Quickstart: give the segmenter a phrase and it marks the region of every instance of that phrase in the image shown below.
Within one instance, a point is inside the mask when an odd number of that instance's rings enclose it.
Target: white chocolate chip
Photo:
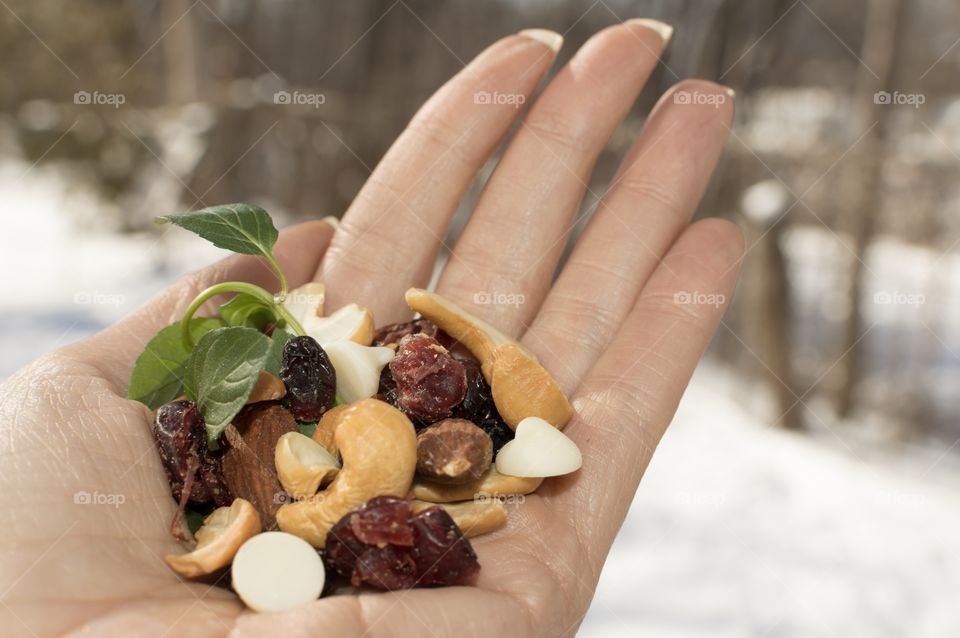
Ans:
[[[322,560],[316,550],[308,543],[299,537],[283,532],[266,532],[253,537],[242,545],[234,558],[232,568],[232,580],[233,588],[246,605],[254,611],[267,612],[280,611],[316,600],[321,594],[325,581],[325,570]]]
[[[564,475],[578,470],[582,464],[582,455],[575,443],[559,430],[543,419],[536,417],[527,417],[518,424],[514,439],[502,447],[496,458],[496,468],[499,473],[519,477],[546,477]]]
[[[323,346],[336,371],[337,391],[344,402],[349,403],[374,396],[378,392],[381,371],[394,357],[394,352],[391,348],[363,346],[352,341],[337,341]]]

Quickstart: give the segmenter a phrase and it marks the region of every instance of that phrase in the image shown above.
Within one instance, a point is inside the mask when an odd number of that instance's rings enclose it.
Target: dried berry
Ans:
[[[492,442],[490,436],[470,421],[462,419],[445,419],[421,431],[417,438],[417,472],[422,477],[442,483],[461,484],[477,480],[487,471],[492,461]]]
[[[473,357],[466,359],[460,359],[464,366],[467,378],[467,389],[463,400],[453,411],[453,417],[468,420],[486,432],[492,440],[494,458],[502,446],[514,438],[513,430],[506,424],[500,416],[493,399],[491,389],[482,374],[480,363]]]
[[[287,388],[286,404],[297,420],[305,422],[316,422],[324,412],[335,404],[336,390],[336,372],[327,354],[314,338],[308,336],[299,336],[289,339],[284,348],[280,376]]]
[[[465,395],[467,382],[464,364],[454,357],[435,339],[422,333],[405,336],[399,343],[396,355],[389,365],[390,371],[396,384],[397,406],[409,416],[428,422],[436,421],[450,415],[453,408],[460,404]]]
[[[367,585],[381,589],[394,590],[418,587],[469,584],[480,568],[471,545],[447,513],[439,507],[432,507],[413,515],[408,500],[382,495],[371,500],[347,514],[331,528],[327,538],[324,560],[328,570],[349,578],[354,586]]]
[[[398,344],[406,336],[413,334],[424,334],[428,336],[436,338],[439,330],[435,324],[425,319],[419,319],[406,322],[392,324],[378,328],[375,332],[372,345],[375,346],[387,346]]]
[[[161,406],[158,410],[151,429],[173,496],[178,502],[178,508],[171,525],[171,530],[177,538],[186,538],[182,523],[184,513],[188,502],[198,505],[212,502],[218,507],[230,504],[232,497],[222,475],[220,455],[207,449],[204,422],[195,403],[187,400],[178,400]]]

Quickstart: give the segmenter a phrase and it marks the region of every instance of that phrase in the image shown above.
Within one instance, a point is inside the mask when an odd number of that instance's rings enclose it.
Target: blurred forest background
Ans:
[[[7,71],[0,79],[0,151],[34,164],[55,165],[73,182],[94,190],[103,203],[74,215],[71,224],[129,234],[155,233],[153,215],[228,201],[257,201],[285,219],[340,214],[419,104],[487,43],[521,26],[543,26],[566,34],[565,57],[597,29],[634,16],[655,16],[677,25],[677,34],[646,96],[603,154],[581,223],[660,92],[681,77],[700,76],[721,81],[738,89],[738,117],[723,164],[701,211],[736,219],[746,228],[749,248],[739,295],[716,345],[715,352],[758,380],[756,400],[771,402],[777,425],[821,430],[835,416],[870,415],[857,435],[900,439],[957,436],[958,342],[949,330],[959,266],[953,253],[960,203],[954,175],[960,141],[960,110],[955,83],[960,55],[952,26],[960,19],[960,6],[947,0],[662,0],[469,1],[399,0],[332,2],[233,0],[156,0],[44,2],[8,0],[0,12],[0,49]],[[273,95],[282,90],[321,95],[323,104],[276,104]]]
[[[745,229],[748,249],[738,292],[709,355],[723,373],[705,378],[724,391],[729,410],[695,414],[696,420],[758,421],[767,429],[738,438],[707,432],[685,444],[708,460],[675,462],[670,468],[708,466],[722,449],[739,485],[715,500],[716,476],[665,503],[656,500],[694,474],[655,465],[643,523],[627,523],[623,537],[654,578],[642,592],[659,606],[637,622],[649,630],[652,617],[681,629],[697,608],[706,628],[738,604],[749,606],[780,589],[758,576],[739,602],[724,602],[731,572],[748,569],[763,543],[791,545],[765,557],[791,585],[808,582],[805,595],[824,604],[793,623],[819,623],[823,612],[841,632],[791,632],[783,618],[763,616],[784,601],[759,602],[744,616],[764,619],[749,635],[942,635],[954,603],[939,600],[948,563],[956,566],[955,542],[917,541],[907,521],[935,531],[934,516],[957,508],[897,495],[867,502],[855,491],[834,513],[808,509],[783,494],[803,494],[813,476],[827,483],[818,503],[848,474],[795,449],[794,441],[813,442],[856,460],[877,459],[890,466],[917,454],[926,459],[912,475],[924,480],[934,467],[957,466],[960,377],[960,183],[954,178],[960,157],[960,3],[950,0],[370,0],[314,2],[306,0],[0,0],[0,186],[8,208],[0,218],[1,307],[7,316],[0,378],[47,350],[90,333],[134,308],[175,276],[216,256],[181,234],[164,235],[152,217],[235,200],[260,203],[284,223],[343,212],[383,153],[424,99],[492,40],[527,27],[547,27],[566,35],[561,64],[592,32],[632,17],[655,17],[673,24],[677,32],[649,88],[602,156],[575,232],[579,232],[658,95],[684,76],[714,79],[737,89],[737,116],[722,163],[699,214],[733,218]],[[695,588],[711,579],[700,559],[690,564],[678,596],[660,605],[663,579],[678,570],[647,536],[650,521],[690,523],[674,536],[681,552],[701,552],[719,542],[703,530],[735,526],[750,556],[732,553],[700,605]],[[823,573],[796,573],[818,564],[810,555],[838,563],[849,600],[872,595],[866,581],[886,588],[861,607],[853,601],[841,612],[828,607],[844,597],[821,585]],[[899,535],[883,547],[862,545],[863,526]],[[610,562],[632,593],[637,561]],[[725,502],[720,525],[687,518]],[[919,618],[922,599],[928,611],[925,632],[892,617]],[[878,578],[874,566],[881,555],[900,564]],[[277,92],[315,96],[313,103],[277,100]],[[456,235],[482,182],[464,203],[452,233]],[[639,613],[635,592],[617,613]],[[762,446],[772,456],[738,457]],[[785,429],[804,436],[763,439]],[[890,554],[889,547],[908,548],[918,555]],[[772,529],[767,505],[783,525]]]

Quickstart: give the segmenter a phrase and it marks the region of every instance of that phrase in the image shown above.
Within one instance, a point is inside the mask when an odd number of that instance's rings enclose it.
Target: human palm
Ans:
[[[253,257],[231,257],[175,284],[134,315],[85,341],[43,358],[6,381],[0,394],[0,521],[0,633],[5,636],[77,634],[101,636],[333,635],[550,636],[574,633],[590,602],[603,562],[652,454],[697,361],[722,315],[743,247],[738,230],[720,219],[688,224],[724,141],[732,113],[731,93],[709,82],[683,82],[673,90],[714,97],[710,100],[660,100],[558,277],[554,272],[598,154],[631,106],[666,43],[648,23],[633,21],[604,30],[593,37],[553,79],[529,111],[500,160],[437,283],[437,290],[521,340],[539,358],[571,398],[577,414],[565,431],[583,450],[584,466],[576,474],[546,481],[539,491],[511,509],[507,528],[473,541],[482,566],[477,586],[329,597],[279,614],[251,614],[227,588],[181,580],[161,561],[164,554],[184,551],[168,532],[175,507],[149,432],[150,411],[124,397],[133,360],[156,330],[178,319],[197,291],[222,280],[243,280],[275,287],[270,269]],[[469,186],[518,116],[517,101],[529,101],[556,55],[546,39],[521,34],[505,38],[486,50],[428,101],[378,166],[337,228],[323,221],[311,221],[282,231],[275,252],[293,285],[320,278],[327,284],[328,309],[355,301],[373,309],[379,325],[409,318],[402,292],[427,283],[452,214]],[[720,303],[696,304],[705,295]]]

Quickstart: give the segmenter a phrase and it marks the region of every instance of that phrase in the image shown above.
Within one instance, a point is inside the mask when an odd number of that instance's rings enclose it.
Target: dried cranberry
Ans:
[[[153,423],[152,432],[174,498],[180,502],[186,483],[190,483],[188,500],[195,503],[215,502],[218,506],[230,503],[230,496],[223,482],[219,455],[211,452],[207,448],[204,422],[195,403],[187,400],[177,400],[159,407]]]
[[[372,345],[377,346],[387,346],[391,344],[397,344],[406,336],[413,334],[424,334],[431,337],[436,337],[440,330],[434,323],[426,319],[418,319],[406,322],[392,324],[378,328],[375,332]]]
[[[280,376],[287,388],[285,403],[298,421],[309,422],[317,422],[324,412],[334,406],[336,394],[336,372],[327,354],[314,338],[307,336],[298,336],[290,339],[284,347]]]
[[[466,372],[467,382],[467,388],[463,401],[453,410],[453,417],[469,420],[486,432],[492,439],[494,456],[510,440],[514,439],[514,433],[502,419],[495,405],[490,387],[483,376],[479,362],[474,358],[461,360]]]
[[[432,507],[422,511],[413,517],[411,522],[415,531],[414,559],[418,566],[419,585],[426,587],[465,584],[474,578],[480,567],[474,550],[448,513],[440,507]]]
[[[439,507],[433,507],[411,516],[409,500],[387,496],[374,498],[347,514],[331,528],[326,541],[324,560],[329,571],[349,578],[354,586],[367,585],[381,589],[394,590],[423,586],[468,585],[480,568],[475,552],[449,515]]]
[[[223,477],[220,454],[208,450],[204,422],[194,401],[178,400],[161,406],[158,410],[151,429],[173,496],[178,502],[178,508],[171,523],[171,531],[174,536],[186,541],[187,535],[183,525],[183,518],[188,502],[195,504],[204,504],[212,502],[217,506],[228,505],[233,499]]]
[[[428,422],[432,422],[447,417],[465,396],[467,383],[465,368],[462,362],[454,357],[435,339],[422,333],[405,336],[399,343],[396,355],[389,365],[390,371],[396,384],[397,406],[409,416]]]

